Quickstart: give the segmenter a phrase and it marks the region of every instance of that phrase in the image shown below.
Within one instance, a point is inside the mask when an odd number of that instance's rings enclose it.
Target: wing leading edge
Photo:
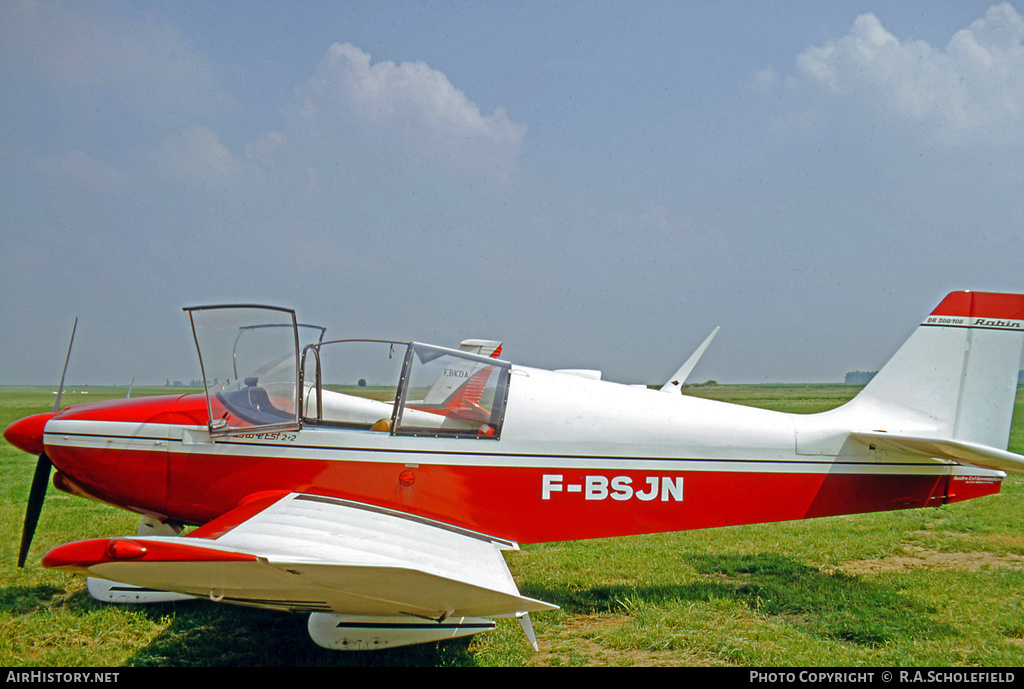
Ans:
[[[518,548],[517,544],[439,522],[360,503],[322,496],[294,494],[269,496],[244,504],[186,537],[128,537],[80,541],[59,546],[44,555],[43,565],[133,585],[248,606],[324,614],[341,621],[339,615],[384,618],[391,622],[431,620],[448,631],[433,638],[458,635],[452,628],[482,632],[488,620],[463,620],[459,618],[518,617],[526,630],[528,612],[557,609],[554,605],[521,596],[500,551]],[[312,618],[309,630],[318,644],[327,645],[316,637]]]

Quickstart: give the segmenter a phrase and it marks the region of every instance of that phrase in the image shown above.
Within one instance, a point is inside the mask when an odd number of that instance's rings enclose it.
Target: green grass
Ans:
[[[26,569],[14,566],[34,460],[3,442],[0,451],[0,666],[466,666],[553,665],[908,666],[1024,666],[1024,477],[1008,477],[1000,495],[935,508],[678,533],[527,546],[507,558],[523,594],[558,603],[560,611],[532,615],[542,652],[533,653],[515,621],[501,620],[496,631],[465,640],[376,652],[347,654],[319,649],[307,638],[304,616],[235,608],[204,601],[167,605],[118,607],[97,603],[86,594],[83,578],[41,568],[37,560],[46,549],[77,538],[133,533],[137,520],[127,513],[50,489]],[[834,407],[854,395],[858,387],[749,385],[696,387],[691,394],[794,412],[809,412]],[[50,389],[0,388],[0,426],[53,405]],[[1024,452],[1024,411],[1019,393],[1010,449]],[[65,403],[124,396],[124,388],[89,389],[89,395],[66,394]],[[132,396],[167,392],[169,388],[135,389]]]

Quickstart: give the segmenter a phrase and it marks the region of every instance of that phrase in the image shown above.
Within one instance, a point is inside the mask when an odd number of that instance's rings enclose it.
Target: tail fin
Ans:
[[[971,292],[953,292],[946,297],[856,398],[854,403],[879,407],[899,417],[925,421],[939,436],[1001,449],[1007,448],[1016,393],[1024,334],[1024,295]]]
[[[458,350],[465,351],[483,356],[488,356],[492,358],[497,358],[500,356],[503,344],[501,341],[471,339],[462,341],[458,347]]]

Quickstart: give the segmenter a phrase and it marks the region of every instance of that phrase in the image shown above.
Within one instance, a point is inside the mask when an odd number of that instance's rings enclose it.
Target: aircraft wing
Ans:
[[[976,443],[958,440],[882,432],[851,432],[851,437],[867,444],[891,448],[903,452],[942,459],[1010,473],[1024,474],[1024,455],[1018,454]]]
[[[514,543],[450,525],[369,505],[328,497],[296,493],[265,496],[250,501],[184,537],[131,537],[89,540],[62,545],[45,554],[44,566],[83,573],[122,583],[258,607],[308,612],[329,612],[374,616],[409,615],[440,620],[449,617],[497,617],[558,608],[520,595],[500,551],[519,547]]]

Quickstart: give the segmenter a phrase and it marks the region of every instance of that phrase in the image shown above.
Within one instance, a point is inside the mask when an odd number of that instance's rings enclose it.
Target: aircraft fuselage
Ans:
[[[206,524],[258,494],[295,492],[327,495],[390,508],[529,543],[668,531],[937,505],[999,492],[1003,473],[843,443],[849,428],[831,430],[828,415],[796,415],[739,406],[536,369],[512,367],[505,422],[499,440],[483,437],[408,437],[378,431],[305,422],[298,430],[244,433],[212,440],[206,425],[206,399],[201,394],[79,405],[64,410],[46,424],[44,445],[58,472],[56,486],[148,515],[189,524]]]

